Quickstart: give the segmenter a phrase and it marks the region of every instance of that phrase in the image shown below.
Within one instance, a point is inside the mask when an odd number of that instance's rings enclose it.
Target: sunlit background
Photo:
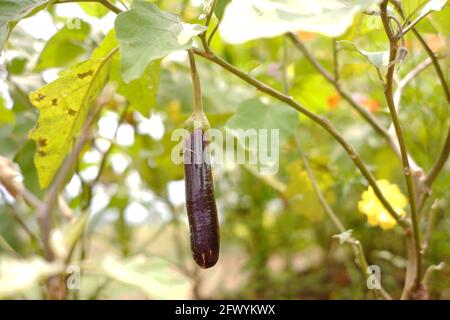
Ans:
[[[335,237],[339,232],[324,211],[310,182],[298,150],[297,139],[307,155],[319,185],[326,198],[343,223],[364,246],[369,263],[380,266],[382,284],[395,298],[401,295],[407,262],[402,231],[398,226],[386,230],[369,224],[357,205],[368,185],[341,147],[325,132],[306,118],[293,113],[296,124],[280,149],[280,170],[276,175],[262,176],[251,166],[227,162],[212,167],[221,229],[221,254],[218,264],[211,269],[203,270],[197,267],[191,257],[186,213],[183,167],[172,163],[171,152],[177,141],[170,141],[173,130],[181,128],[192,110],[192,91],[187,53],[179,50],[162,59],[161,79],[157,102],[148,118],[137,112],[122,113],[127,104],[126,100],[118,93],[106,104],[97,122],[95,133],[85,150],[63,192],[68,214],[78,217],[84,212],[89,212],[87,225],[70,265],[81,268],[80,290],[69,290],[68,298],[97,299],[259,298],[264,299],[360,299],[372,297],[350,247]],[[38,118],[38,112],[28,101],[28,93],[58,78],[59,72],[87,58],[114,26],[115,13],[104,13],[98,3],[84,9],[73,2],[52,7],[20,22],[11,35],[7,50],[0,57],[0,92],[6,111],[0,109],[0,154],[19,164],[25,186],[39,197],[43,195],[33,163],[35,144],[26,137]],[[240,45],[225,44],[218,33],[211,45],[216,54],[255,77],[281,91],[287,76],[289,94],[313,111],[327,116],[355,147],[378,179],[385,179],[399,187],[399,193],[406,194],[401,164],[383,140],[339,95],[292,44],[281,37],[251,41]],[[0,298],[42,298],[43,286],[40,276],[48,272],[37,259],[39,244],[17,222],[16,215],[21,217],[32,234],[38,234],[35,213],[0,186],[0,234],[18,254],[15,261],[0,247]],[[450,113],[432,67],[423,71],[404,91],[400,115],[411,151],[421,166],[429,169],[441,148],[449,122]],[[261,103],[276,108],[289,108],[267,97],[220,68],[197,58],[206,110],[212,127],[223,129],[242,103],[255,98]],[[340,55],[341,81],[355,99],[386,126],[390,124],[388,111],[376,71],[364,58],[352,52],[342,51]],[[426,211],[434,213],[434,223],[425,260],[426,265],[450,262],[449,169],[448,164],[437,181]],[[78,18],[90,26],[89,36],[72,44],[80,51],[60,66],[36,69],[40,54],[47,42],[65,25],[77,23]],[[386,50],[387,43],[379,22],[373,16],[360,15],[344,37],[369,51]],[[326,68],[332,69],[332,43],[329,38],[313,33],[299,32],[298,36]],[[181,14],[185,21],[198,23],[202,10],[202,1],[166,1],[158,1],[160,8]],[[440,55],[448,54],[448,33],[443,35],[430,19],[419,26],[430,46]],[[441,299],[450,299],[449,268],[432,275],[429,286],[431,297]],[[417,41],[408,34],[406,41],[409,52],[398,73],[402,76],[427,57]],[[62,252],[67,222],[61,214],[54,219],[58,226],[52,233],[52,244],[57,252]],[[66,55],[69,45],[63,41],[59,55]],[[440,60],[448,78],[448,58]],[[13,121],[6,121],[7,110],[15,112]]]

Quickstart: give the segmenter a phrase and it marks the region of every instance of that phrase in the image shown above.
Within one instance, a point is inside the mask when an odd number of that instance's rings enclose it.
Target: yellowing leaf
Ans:
[[[6,108],[4,99],[0,96],[0,125],[7,124],[15,125],[15,115],[13,111],[7,108]]]
[[[112,56],[118,50],[114,50],[102,59],[90,59],[63,73],[60,78],[31,93],[30,98],[31,103],[41,112],[34,129],[29,133],[29,137],[36,142],[37,148],[34,161],[37,169],[40,187],[45,188],[49,185],[66,156],[70,151],[77,136],[83,124],[91,104],[106,83],[109,75],[109,63]]]

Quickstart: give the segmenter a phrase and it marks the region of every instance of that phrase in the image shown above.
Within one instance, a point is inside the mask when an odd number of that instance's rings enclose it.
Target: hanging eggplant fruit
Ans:
[[[203,112],[200,85],[193,55],[189,50],[189,55],[194,92],[194,111],[190,118],[186,121],[186,126],[191,133],[185,138],[183,151],[184,157],[184,167],[187,213],[189,222],[191,250],[193,258],[198,265],[203,268],[209,268],[215,265],[219,256],[220,240],[217,210],[214,193],[214,188],[208,149],[209,140],[206,131],[209,127],[208,120]]]

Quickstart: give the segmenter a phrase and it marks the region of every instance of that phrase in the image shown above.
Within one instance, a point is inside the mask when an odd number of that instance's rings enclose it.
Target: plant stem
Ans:
[[[424,180],[424,182],[427,186],[431,188],[431,186],[444,166],[446,162],[448,159],[450,151],[450,127],[449,127],[445,142],[444,143],[443,147],[435,163],[426,176]]]
[[[420,239],[418,214],[416,204],[416,196],[408,155],[405,139],[403,133],[397,113],[393,97],[393,78],[398,49],[397,44],[397,39],[392,32],[387,11],[387,7],[388,1],[386,0],[380,4],[380,12],[383,25],[389,41],[389,63],[386,75],[386,81],[384,90],[386,99],[399,144],[403,166],[403,170],[407,186],[411,210],[411,216],[413,231],[416,260],[416,272],[414,278],[414,283],[417,288],[420,284],[422,261],[421,260]]]
[[[218,65],[250,84],[260,91],[265,93],[279,101],[283,102],[306,116],[319,125],[332,135],[336,141],[340,144],[349,155],[352,160],[373,189],[375,194],[383,205],[395,220],[407,231],[409,227],[409,223],[406,221],[401,219],[384,196],[376,183],[375,179],[366,166],[358,154],[354,149],[337,130],[326,117],[320,116],[312,112],[301,105],[290,96],[288,96],[278,91],[264,83],[256,79],[213,54],[212,52],[205,52],[195,48],[192,48],[193,52]]]
[[[394,94],[394,102],[397,110],[399,109],[400,103],[405,87],[419,74],[429,66],[432,64],[432,60],[429,57],[423,61],[419,64],[412,70],[403,78],[398,82],[397,87]]]
[[[113,12],[117,14],[121,13],[122,11],[121,9],[117,7],[113,4],[107,0],[58,0],[52,3],[53,4],[59,4],[75,2],[96,2],[101,4],[108,9]]]
[[[340,233],[344,233],[347,230],[334,211],[329,204],[321,190],[314,175],[310,165],[307,157],[303,151],[300,145],[298,138],[296,138],[297,149],[302,159],[304,166],[305,170],[312,185],[315,193],[321,205]],[[351,244],[352,249],[356,259],[357,259],[358,263],[357,263],[363,275],[366,280],[368,279],[368,272],[367,274],[368,265],[367,260],[365,256],[363,247],[360,241],[353,238],[351,238],[346,241]],[[375,299],[378,299],[380,294],[387,300],[392,300],[391,296],[381,286],[380,290],[376,289],[373,291]]]
[[[431,13],[431,10],[427,12],[425,12],[420,15],[406,26],[406,27],[399,31],[400,32],[404,35],[412,29],[416,27],[414,26],[417,24],[430,13]]]
[[[333,58],[333,64],[334,82],[336,82],[337,86],[339,83],[339,70],[338,51],[336,38],[333,38],[332,40]]]
[[[203,113],[203,109],[202,98],[201,87],[198,72],[196,67],[194,55],[192,51],[193,50],[188,50],[188,53],[190,65],[191,75],[193,87],[194,105],[194,113],[200,115],[204,114]]]
[[[213,2],[211,6],[210,10],[207,15],[206,17],[205,26],[208,27],[210,23],[212,16],[214,13],[217,2],[217,0],[213,0]],[[206,31],[205,32],[206,34]]]
[[[288,33],[287,36],[302,53],[305,57],[315,68],[330,84],[334,86],[342,98],[346,100],[354,110],[358,112],[372,127],[373,129],[385,139],[398,157],[401,158],[401,155],[397,141],[394,138],[379,122],[373,115],[362,106],[354,100],[350,93],[347,91],[335,80],[336,76],[332,76],[320,63],[300,40],[292,33]],[[423,170],[418,166],[414,164],[413,172],[423,172]]]
[[[440,271],[444,269],[446,263],[442,262],[437,265],[433,265],[429,266],[425,272],[423,279],[423,283],[426,284],[428,284],[431,276],[435,271]]]
[[[450,104],[450,90],[445,78],[444,74],[439,64],[437,57],[420,34],[414,26],[411,30],[424,49],[428,55],[432,60],[433,65],[440,81],[448,104]],[[403,19],[406,19],[400,2],[391,0],[391,2],[394,6],[396,10]]]

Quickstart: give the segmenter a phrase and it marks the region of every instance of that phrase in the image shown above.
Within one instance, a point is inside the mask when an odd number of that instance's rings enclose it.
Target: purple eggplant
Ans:
[[[204,140],[205,132],[201,129],[196,129],[185,138],[184,145],[184,162],[186,202],[190,231],[190,239],[193,258],[198,265],[203,268],[209,268],[215,265],[219,256],[220,240],[218,219],[211,168],[207,147],[209,142]]]

